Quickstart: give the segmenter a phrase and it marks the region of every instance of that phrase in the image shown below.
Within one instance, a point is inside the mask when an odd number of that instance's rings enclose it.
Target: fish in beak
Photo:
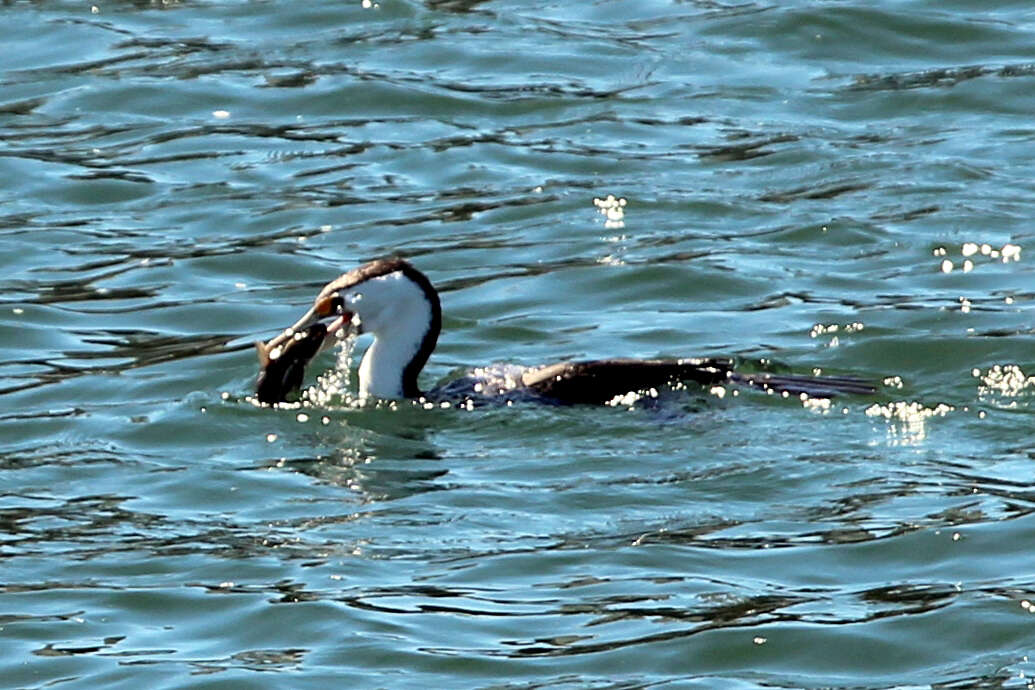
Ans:
[[[259,340],[255,343],[261,369],[256,384],[256,396],[260,402],[272,405],[284,401],[300,389],[306,367],[313,358],[330,344],[338,332],[351,326],[354,314],[344,309],[344,301],[336,293],[318,299],[312,308],[291,327],[265,344]]]

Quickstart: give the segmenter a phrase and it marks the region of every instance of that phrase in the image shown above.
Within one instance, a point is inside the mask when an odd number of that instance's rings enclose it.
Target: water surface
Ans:
[[[8,2],[1,11],[8,32],[0,62],[0,333],[0,594],[1,676],[9,687],[733,687],[1028,687],[1035,633],[1032,357],[1035,14],[1026,4],[851,2],[734,3],[280,2]],[[348,408],[340,396],[302,409],[262,409],[248,401],[257,366],[251,344],[292,323],[326,280],[384,254],[406,256],[441,288],[446,328],[422,381],[426,386],[466,366],[609,356],[734,355],[749,368],[858,375],[882,384],[879,394],[818,403],[751,392],[687,392],[651,406],[480,409]]]

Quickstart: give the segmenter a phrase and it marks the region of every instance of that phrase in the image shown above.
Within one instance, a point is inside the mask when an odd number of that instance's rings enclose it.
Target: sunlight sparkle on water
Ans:
[[[951,405],[940,403],[931,408],[917,401],[894,401],[886,404],[875,403],[864,410],[867,416],[875,418],[883,418],[889,422],[888,427],[889,435],[893,437],[893,445],[914,445],[926,439],[928,434],[927,423],[931,417],[943,417],[956,409]]]
[[[903,379],[899,376],[895,375],[893,376],[889,376],[882,379],[882,383],[885,387],[901,389],[904,385]]]
[[[350,371],[352,355],[356,342],[355,336],[343,336],[343,331],[337,331],[339,345],[335,365],[319,375],[313,385],[304,391],[302,399],[307,404],[319,407],[326,407],[336,400],[344,400],[347,406],[352,404],[350,389]]]
[[[645,398],[658,398],[658,391],[654,387],[646,391],[630,391],[622,395],[617,395],[605,404],[613,407],[628,407],[629,410],[633,410],[638,401]]]
[[[1021,249],[1019,245],[1008,243],[997,249],[987,243],[966,242],[961,245],[959,253],[962,259],[957,266],[956,261],[948,257],[949,251],[946,247],[938,247],[933,250],[934,257],[944,257],[940,264],[940,272],[945,273],[951,273],[958,268],[965,273],[973,271],[976,265],[974,260],[983,258],[987,261],[1007,263],[1020,261]]]
[[[1031,390],[1035,390],[1035,375],[1028,375],[1016,364],[997,365],[992,366],[985,374],[976,368],[972,370],[972,376],[979,379],[978,390],[979,397],[983,400],[989,398],[1012,398],[1006,403],[1006,407],[1018,407],[1018,402],[1016,398],[1027,395]]]
[[[832,408],[832,402],[829,398],[817,397],[811,397],[804,393],[799,396],[804,409],[821,414],[827,414]]]
[[[854,334],[864,329],[864,324],[860,322],[854,322],[842,325],[836,323],[828,324],[822,324],[818,323],[813,326],[808,335],[812,338],[817,338],[823,335],[834,334],[828,342],[828,346],[833,348],[839,346],[840,342],[839,332],[846,334]]]
[[[624,222],[625,210],[627,203],[626,198],[617,198],[613,195],[609,195],[605,198],[594,198],[593,203],[597,208],[599,213],[606,217],[605,228],[614,229],[624,228]]]

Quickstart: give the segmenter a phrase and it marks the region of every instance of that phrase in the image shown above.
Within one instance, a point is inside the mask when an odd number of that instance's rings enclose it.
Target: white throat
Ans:
[[[359,394],[361,399],[372,397],[390,399],[399,399],[414,391],[406,391],[407,369],[418,355],[425,337],[432,325],[432,307],[422,289],[402,272],[398,271],[362,282],[349,289],[345,295],[347,307],[358,316],[362,332],[373,334],[374,340],[364,355],[359,368]],[[415,378],[418,371],[413,371],[409,374]]]

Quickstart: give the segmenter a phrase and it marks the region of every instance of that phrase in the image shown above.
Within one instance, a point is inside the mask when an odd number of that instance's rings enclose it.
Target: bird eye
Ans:
[[[344,298],[338,293],[334,293],[326,297],[320,299],[316,304],[316,313],[323,317],[335,315],[340,315],[344,310]]]

